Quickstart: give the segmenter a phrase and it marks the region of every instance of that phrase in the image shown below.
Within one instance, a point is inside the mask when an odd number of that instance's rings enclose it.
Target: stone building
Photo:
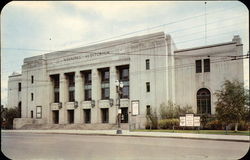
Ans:
[[[213,94],[222,84],[224,80],[231,80],[236,79],[243,82],[243,60],[237,60],[233,61],[231,56],[241,56],[243,46],[239,37],[235,36],[231,42],[193,48],[177,50],[171,36],[162,32],[134,37],[102,43],[84,47],[54,52],[32,57],[25,58],[22,67],[22,74],[9,77],[9,90],[8,101],[9,107],[21,105],[21,114],[22,118],[16,120],[17,128],[27,123],[46,124],[79,124],[93,126],[98,125],[104,128],[108,126],[116,125],[118,110],[117,104],[120,104],[122,117],[122,128],[143,128],[145,125],[147,108],[159,108],[160,105],[169,101],[182,105],[191,105],[196,113],[205,113],[214,114],[215,110],[214,104],[215,98]],[[115,82],[118,80],[124,84],[121,92],[120,103]],[[139,105],[137,111],[132,109],[133,104]]]

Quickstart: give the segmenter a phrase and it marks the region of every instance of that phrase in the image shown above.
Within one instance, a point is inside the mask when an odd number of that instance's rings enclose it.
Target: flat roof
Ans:
[[[238,42],[227,42],[225,43],[221,43],[209,45],[202,46],[189,48],[177,50],[173,52],[175,53],[184,52],[188,51],[195,50],[203,49],[216,47],[228,45],[236,44]]]

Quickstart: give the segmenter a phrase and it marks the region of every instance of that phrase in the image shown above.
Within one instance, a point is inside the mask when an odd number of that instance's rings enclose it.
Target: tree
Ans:
[[[249,114],[249,90],[245,89],[243,84],[238,81],[232,81],[226,80],[222,86],[221,90],[216,91],[215,95],[217,96],[216,107],[216,117],[227,126],[231,123],[235,123],[235,130],[237,133],[238,129],[238,124],[240,120],[244,120],[246,121]]]
[[[6,122],[6,128],[8,129],[12,129],[13,127],[13,122],[14,118],[18,118],[20,114],[18,108],[16,107],[14,108],[6,108],[4,112],[1,113],[1,119],[4,119]]]

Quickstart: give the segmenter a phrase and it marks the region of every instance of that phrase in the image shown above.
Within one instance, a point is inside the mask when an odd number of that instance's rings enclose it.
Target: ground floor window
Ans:
[[[107,108],[102,108],[101,111],[101,115],[102,123],[108,123],[109,121],[109,109]]]
[[[31,118],[33,118],[33,111],[31,111]]]
[[[59,122],[59,111],[57,110],[53,111],[52,112],[52,116],[53,122],[54,124],[58,124]]]
[[[209,90],[205,88],[201,88],[203,89],[198,90],[197,95],[197,113],[200,114],[211,114],[211,95]]]
[[[83,110],[84,114],[84,123],[91,123],[91,109],[85,109]]]
[[[74,123],[74,110],[68,110],[68,123],[70,124]]]
[[[125,108],[121,108],[121,113],[122,111],[121,118],[121,123],[128,123],[128,108],[127,107]]]

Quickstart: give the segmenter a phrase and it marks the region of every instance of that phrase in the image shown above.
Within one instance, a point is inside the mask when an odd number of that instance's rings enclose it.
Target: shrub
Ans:
[[[248,129],[250,126],[249,127],[250,124],[249,123],[244,121],[240,121],[238,125],[238,130],[242,130],[240,131],[244,130],[248,130]],[[235,130],[235,126],[232,126],[231,130]]]
[[[163,119],[159,121],[159,127],[162,129],[172,129],[174,125],[175,126],[179,126],[179,119]]]
[[[187,113],[194,113],[192,107],[192,106],[187,105],[182,107],[179,105],[172,103],[174,102],[169,101],[167,105],[164,103],[160,105],[160,113],[159,111],[161,119],[166,119],[179,118],[180,115],[185,115]]]
[[[218,120],[211,120],[213,121],[208,122],[205,127],[207,129],[215,130],[219,130],[223,129],[223,124]]]

